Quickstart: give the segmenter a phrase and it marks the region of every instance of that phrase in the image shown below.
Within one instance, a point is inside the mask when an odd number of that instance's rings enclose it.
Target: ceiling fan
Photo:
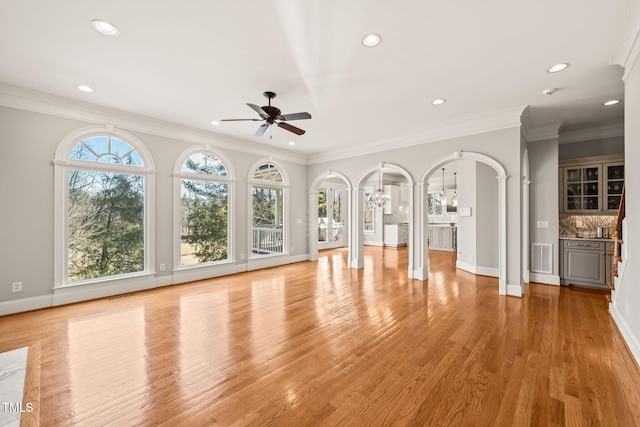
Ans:
[[[286,122],[294,120],[310,119],[311,115],[307,112],[294,113],[290,114],[281,114],[281,110],[274,106],[271,106],[271,99],[276,98],[276,93],[267,91],[262,94],[268,99],[268,105],[261,107],[255,104],[247,103],[248,106],[258,113],[261,118],[245,119],[223,119],[220,121],[265,121],[265,123],[260,126],[255,133],[255,136],[262,136],[271,125],[276,124],[277,126],[289,131],[298,135],[303,135],[306,131],[291,125]]]

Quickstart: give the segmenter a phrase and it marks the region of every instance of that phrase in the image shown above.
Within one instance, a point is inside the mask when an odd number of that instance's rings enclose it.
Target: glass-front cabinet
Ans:
[[[624,164],[616,163],[608,163],[603,165],[606,182],[606,188],[604,188],[606,195],[605,204],[604,208],[607,210],[618,210],[621,200],[624,184]]]
[[[591,162],[580,163],[577,158],[570,164],[560,168],[560,177],[561,181],[560,188],[562,212],[569,213],[591,214],[602,213],[613,213],[617,211],[620,205],[624,181],[624,160],[617,161],[597,163],[598,158],[590,158]]]
[[[601,165],[589,165],[581,167],[569,167],[565,168],[565,207],[565,212],[582,211],[589,211],[598,212],[601,210],[599,198],[600,190]]]

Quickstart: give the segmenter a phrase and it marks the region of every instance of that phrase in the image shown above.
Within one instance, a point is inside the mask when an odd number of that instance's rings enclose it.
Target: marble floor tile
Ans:
[[[22,401],[24,390],[24,384],[25,378],[28,346],[18,349],[0,353],[0,427],[13,426],[20,426],[20,410],[16,408],[22,408]]]

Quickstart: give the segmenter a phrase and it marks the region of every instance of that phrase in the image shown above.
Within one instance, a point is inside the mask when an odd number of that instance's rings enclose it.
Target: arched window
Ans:
[[[144,146],[131,135],[103,127],[81,129],[68,136],[58,147],[55,160],[56,198],[56,286],[80,284],[150,272],[152,264],[149,239],[151,233],[150,214],[151,208],[149,196],[153,178],[152,160]]]
[[[249,179],[251,186],[250,200],[251,218],[251,258],[288,253],[287,218],[288,181],[283,169],[270,161],[259,161],[252,169]]]
[[[227,161],[223,161],[220,154],[199,148],[188,150],[180,156],[176,165],[176,192],[179,196],[178,206],[180,222],[178,229],[176,257],[176,268],[181,268],[227,261],[231,258],[230,220],[231,216],[230,185],[232,178]]]

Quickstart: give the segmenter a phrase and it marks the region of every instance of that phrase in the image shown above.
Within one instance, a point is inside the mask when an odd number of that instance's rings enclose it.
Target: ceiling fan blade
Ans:
[[[264,134],[269,127],[271,125],[264,123],[266,124],[262,124],[257,130],[255,134],[256,138],[257,137],[264,135]]]
[[[251,119],[220,119],[220,121],[261,121],[264,119],[260,119],[255,118]]]
[[[254,104],[248,103],[246,104],[255,111],[264,119],[268,118],[270,116],[259,106]]]
[[[278,122],[277,125],[282,128],[287,130],[298,135],[303,135],[306,131],[286,123],[282,122]]]
[[[280,115],[277,119],[288,121],[295,120],[310,119],[313,117],[307,112],[299,112],[301,113],[296,113]]]

